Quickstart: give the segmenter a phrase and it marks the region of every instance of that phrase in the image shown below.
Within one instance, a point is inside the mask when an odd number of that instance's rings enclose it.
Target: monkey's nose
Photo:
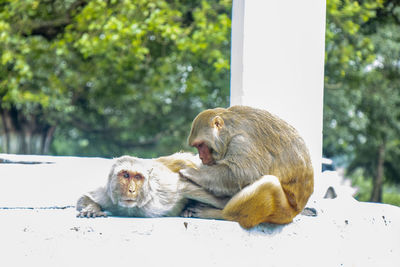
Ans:
[[[135,193],[136,189],[136,187],[132,185],[131,184],[128,188],[128,192],[131,193]]]

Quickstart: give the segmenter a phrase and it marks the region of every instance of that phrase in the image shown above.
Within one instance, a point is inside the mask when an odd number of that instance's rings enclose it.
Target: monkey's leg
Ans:
[[[90,198],[88,196],[84,195],[78,200],[76,208],[78,212],[77,217],[85,217],[89,218],[102,217],[107,217],[107,214],[103,212],[100,206],[100,205],[95,202]]]
[[[181,180],[180,182],[182,185],[182,195],[186,198],[195,200],[199,202],[207,204],[219,209],[223,209],[225,206],[229,199],[230,198],[222,197],[217,197],[198,185],[188,181]]]
[[[283,224],[290,223],[297,214],[297,212],[290,205],[283,190],[279,180],[276,176],[268,175],[261,178],[252,184],[246,187],[236,194],[227,204],[223,210],[223,217],[228,220],[237,221],[243,228],[250,228],[264,222]]]

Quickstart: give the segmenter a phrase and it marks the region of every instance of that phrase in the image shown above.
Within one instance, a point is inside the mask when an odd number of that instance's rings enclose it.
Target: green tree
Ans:
[[[359,168],[363,170],[364,176],[373,179],[373,186],[370,201],[382,202],[382,186],[386,177],[390,180],[399,182],[400,173],[397,164],[400,155],[398,147],[399,139],[399,115],[398,108],[400,103],[399,62],[400,56],[398,47],[399,37],[397,33],[399,24],[396,20],[399,9],[390,1],[328,1],[327,26],[327,54],[325,75],[324,153],[330,157],[334,156],[345,157],[345,161],[349,162],[348,171],[351,172]]]
[[[7,29],[0,39],[0,47],[3,57],[0,74],[3,81],[0,97],[1,108],[4,114],[25,119],[19,124],[26,125],[25,121],[33,121],[37,125],[48,125],[51,131],[45,133],[49,138],[46,144],[54,137],[51,148],[47,145],[38,152],[64,154],[113,156],[126,153],[149,156],[170,153],[182,148],[193,117],[202,109],[218,105],[226,106],[228,102],[229,86],[230,22],[231,1],[168,1],[164,0],[108,1],[97,0],[85,1],[4,1],[0,6],[0,27]],[[26,136],[15,124],[15,120],[10,119],[14,134]],[[3,133],[9,133],[5,118],[3,122]],[[37,119],[33,120],[30,114],[37,114]],[[12,152],[11,148],[6,146],[6,151]],[[16,152],[28,152],[20,149]]]
[[[373,178],[373,188],[370,201],[382,202],[382,188],[385,177],[390,180],[400,182],[400,170],[397,163],[400,158],[400,152],[398,148],[400,143],[400,112],[399,108],[400,104],[400,48],[398,44],[400,41],[399,26],[392,24],[386,24],[379,27],[375,33],[370,35],[374,45],[377,57],[373,64],[367,69],[360,84],[362,95],[361,99],[357,104],[357,110],[363,114],[368,120],[366,121],[365,128],[358,132],[359,138],[355,151],[356,156],[349,169],[351,171],[358,167],[363,167],[367,175]]]
[[[355,103],[361,98],[362,94],[359,89],[360,71],[375,60],[374,46],[370,38],[361,33],[361,27],[370,21],[376,14],[376,9],[381,4],[376,1],[365,1],[361,4],[357,1],[327,0],[327,7],[325,70],[324,97],[324,145],[323,143],[324,154],[329,157],[334,157],[340,155],[346,161],[351,160],[354,149],[354,142],[357,136],[353,133],[365,127],[365,119],[361,114],[357,112]]]

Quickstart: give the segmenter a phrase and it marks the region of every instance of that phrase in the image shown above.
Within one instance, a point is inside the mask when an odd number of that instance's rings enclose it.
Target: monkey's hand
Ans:
[[[236,182],[232,184],[230,171],[228,166],[224,164],[217,164],[212,166],[202,165],[198,168],[188,168],[180,170],[179,172],[181,179],[192,182],[205,189],[213,194],[218,197],[229,196],[233,196],[239,189]]]
[[[81,209],[77,215],[77,217],[82,218],[86,218],[84,217],[90,218],[103,217],[107,217],[107,214],[101,210],[100,206],[94,203],[93,204],[89,204],[89,205]]]
[[[190,181],[196,184],[201,185],[199,182],[199,179],[200,173],[197,169],[191,168],[187,168],[179,171],[179,173],[181,180],[188,181]]]
[[[107,217],[106,213],[102,211],[101,206],[97,203],[90,197],[86,195],[84,195],[78,199],[77,203],[76,208],[78,212],[77,217],[83,218],[85,217],[89,218],[102,217]]]

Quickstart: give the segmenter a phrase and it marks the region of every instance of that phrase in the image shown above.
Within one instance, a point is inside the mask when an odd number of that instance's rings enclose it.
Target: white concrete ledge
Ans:
[[[180,218],[124,218],[116,217],[89,219],[76,218],[75,208],[55,209],[46,209],[49,207],[74,205],[77,197],[88,189],[98,185],[107,176],[110,161],[102,159],[90,159],[34,165],[18,164],[0,164],[0,249],[2,265],[7,266],[118,266],[258,266],[318,267],[323,266],[398,267],[400,260],[400,208],[382,204],[360,203],[349,197],[339,197],[333,200],[314,198],[310,201],[308,206],[316,209],[319,216],[311,217],[300,215],[296,217],[293,223],[286,225],[263,224],[249,231],[242,229],[236,222]],[[46,207],[39,209],[33,207]],[[21,209],[15,207],[26,207]]]

